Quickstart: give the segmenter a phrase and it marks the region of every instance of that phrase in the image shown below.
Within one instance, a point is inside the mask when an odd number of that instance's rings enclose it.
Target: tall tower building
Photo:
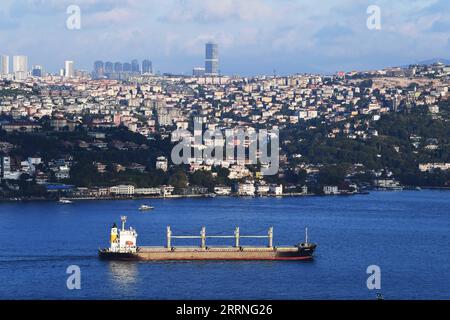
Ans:
[[[140,70],[139,61],[135,59],[131,62],[132,73],[140,73]]]
[[[0,74],[9,74],[9,56],[6,55],[2,55],[0,61]]]
[[[102,77],[104,73],[104,62],[99,60],[94,62],[94,76],[98,78]]]
[[[65,61],[65,77],[69,78],[73,78],[75,74],[74,69],[74,62],[72,61]]]
[[[116,62],[114,65],[114,72],[118,73],[123,71],[123,64],[120,62]]]
[[[219,73],[219,62],[218,45],[215,43],[210,42],[205,44],[205,75],[208,76],[217,76]]]
[[[126,62],[124,63],[123,64],[123,71],[126,72],[131,72],[132,68],[132,67],[131,63],[127,62]]]
[[[113,63],[109,61],[105,62],[105,68],[104,70],[106,74],[110,74],[114,72],[114,63]]]
[[[151,74],[153,73],[152,62],[149,60],[143,60],[142,65],[142,73],[147,74]]]
[[[26,56],[13,56],[13,70],[16,80],[22,80],[26,78],[27,77],[28,69],[28,57]]]

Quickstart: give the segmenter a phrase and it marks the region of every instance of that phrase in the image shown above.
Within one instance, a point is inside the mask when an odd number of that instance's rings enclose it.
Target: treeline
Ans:
[[[338,134],[334,139],[326,136],[333,128],[339,127],[337,124],[329,125],[319,121],[306,123],[299,126],[292,126],[281,132],[280,141],[290,141],[281,145],[292,166],[301,163],[321,164],[327,167],[345,164],[362,164],[366,170],[376,170],[387,169],[393,172],[394,176],[406,185],[429,186],[448,186],[450,182],[450,175],[449,171],[442,172],[438,170],[430,173],[419,172],[419,164],[424,163],[450,162],[450,128],[449,105],[448,101],[440,104],[441,111],[438,116],[430,114],[427,107],[416,107],[407,112],[384,114],[379,121],[371,122],[370,128],[378,131],[378,135],[366,140],[360,139],[351,139],[342,134]],[[367,120],[367,116],[361,116],[351,121]],[[437,144],[437,149],[427,148],[427,146]],[[315,129],[307,130],[307,126],[315,125]],[[293,158],[293,154],[300,154],[301,158]],[[373,180],[373,176],[369,175],[365,178]]]

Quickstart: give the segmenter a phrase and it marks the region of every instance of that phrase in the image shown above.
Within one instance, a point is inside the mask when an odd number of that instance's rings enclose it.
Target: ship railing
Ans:
[[[201,243],[200,247],[206,250],[206,239],[209,238],[214,239],[212,238],[221,239],[228,239],[235,238],[235,247],[238,248],[240,247],[240,238],[253,238],[260,239],[264,238],[268,239],[268,247],[273,249],[273,227],[269,228],[267,235],[241,235],[239,226],[235,230],[234,235],[206,235],[206,228],[202,227],[201,231],[199,236],[191,235],[182,236],[178,236],[172,235],[172,231],[169,225],[167,228],[167,248],[172,248],[172,239],[201,239]]]

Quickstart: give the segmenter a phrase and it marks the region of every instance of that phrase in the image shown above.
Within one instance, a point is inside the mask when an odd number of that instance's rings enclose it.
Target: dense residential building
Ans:
[[[445,185],[449,167],[447,158],[448,134],[425,136],[423,130],[409,133],[404,140],[386,140],[386,131],[396,125],[380,125],[386,118],[409,117],[419,110],[433,121],[442,124],[433,130],[434,135],[448,118],[450,70],[438,64],[426,67],[415,66],[328,76],[310,74],[285,76],[230,77],[199,74],[191,76],[153,75],[132,72],[132,63],[95,61],[93,76],[76,72],[72,77],[43,74],[41,67],[34,66],[31,78],[0,80],[0,129],[5,135],[0,141],[0,155],[3,159],[1,180],[9,183],[5,190],[15,190],[22,179],[46,186],[50,184],[73,184],[75,195],[135,196],[196,195],[212,193],[219,195],[278,196],[289,194],[349,194],[361,187],[360,175],[368,176],[361,186],[397,190],[416,173],[422,184]],[[256,163],[224,154],[219,160],[200,156],[207,148],[243,147],[247,152],[252,142],[250,135],[262,129],[280,131],[279,167],[274,177],[265,177],[260,173],[270,165],[256,152]],[[13,135],[30,135],[34,139],[49,139],[58,143],[58,148],[44,157],[39,149],[29,153],[14,139],[8,139]],[[174,165],[168,146],[187,141],[193,152],[182,166]],[[242,140],[221,141],[203,134],[207,129],[223,135],[243,131],[249,136]],[[326,168],[335,166],[344,159],[348,166],[344,172],[326,172]],[[411,160],[405,169],[402,154],[406,152]],[[16,60],[14,71],[25,70]],[[323,178],[324,173],[334,176],[331,182]],[[193,120],[203,125],[193,130]],[[109,153],[122,155],[111,160]],[[402,168],[391,167],[402,162]],[[438,176],[435,180],[429,180],[430,175]],[[28,159],[41,158],[39,163]],[[48,192],[62,189],[53,187]],[[217,57],[217,51],[208,57]]]

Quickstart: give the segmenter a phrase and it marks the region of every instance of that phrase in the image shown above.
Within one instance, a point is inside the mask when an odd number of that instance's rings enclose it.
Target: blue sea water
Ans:
[[[50,202],[12,203],[0,203],[0,299],[374,299],[377,293],[367,289],[366,281],[369,276],[366,272],[368,265],[378,265],[381,269],[381,291],[385,299],[450,299],[450,191],[426,191],[380,192],[349,197],[247,198],[167,199],[145,201],[80,201],[68,206]],[[171,225],[174,234],[198,234],[203,225],[209,234],[232,234],[235,227],[240,226],[242,234],[264,234],[269,227],[274,226],[274,245],[294,245],[304,239],[304,226],[308,227],[310,241],[319,244],[313,262],[282,261],[264,262],[114,262],[102,261],[97,258],[97,248],[108,246],[110,228],[113,222],[119,223],[121,215],[128,215],[128,225],[136,228],[139,234],[138,245],[165,245],[165,227]],[[66,268],[71,265],[78,265],[81,271],[81,290],[68,290]],[[136,209],[145,202],[157,207],[154,211],[140,212]],[[176,240],[174,245],[191,245],[199,241]],[[211,240],[208,244],[231,244],[229,240]],[[246,239],[243,244],[265,243],[265,239],[250,241]]]

